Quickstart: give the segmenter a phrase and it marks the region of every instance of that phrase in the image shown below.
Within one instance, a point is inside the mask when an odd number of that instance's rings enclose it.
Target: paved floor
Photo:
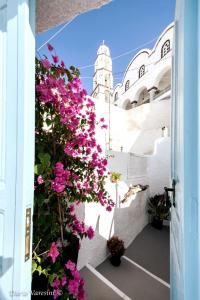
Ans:
[[[144,229],[136,238],[126,251],[125,255],[129,258],[160,278],[169,283],[170,279],[170,253],[169,244],[170,246],[169,237],[169,226],[164,226],[162,230],[158,230],[154,229],[151,225],[147,225]]]
[[[101,265],[97,267],[97,271],[99,272],[116,287],[133,300],[170,300],[170,289],[166,286],[169,281],[169,228],[165,227],[160,231],[155,229],[148,225],[144,229],[127,249],[124,255],[129,259],[122,258],[122,263],[118,268],[111,265],[109,260],[104,261]],[[86,282],[86,300],[115,300],[122,299],[122,297],[118,296],[115,292],[86,268],[84,268],[81,272]],[[147,273],[149,272],[160,278],[161,282]],[[138,264],[147,271],[147,272],[136,266],[134,263]],[[162,283],[162,280],[166,282],[166,284]]]
[[[109,287],[100,279],[97,277],[89,270],[86,267],[81,270],[81,276],[85,279],[85,283],[86,299],[89,300],[120,300],[123,299],[119,296]]]
[[[169,288],[165,286],[147,274],[146,273],[123,258],[120,267],[113,267],[110,263],[108,259],[96,269],[129,297],[134,300],[169,300]]]

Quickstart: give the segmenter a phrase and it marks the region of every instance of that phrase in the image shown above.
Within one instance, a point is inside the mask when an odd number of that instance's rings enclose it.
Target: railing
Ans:
[[[170,85],[164,89],[160,91],[158,92],[160,93],[155,94],[153,98],[154,100],[167,92],[167,91],[171,90],[171,85]]]

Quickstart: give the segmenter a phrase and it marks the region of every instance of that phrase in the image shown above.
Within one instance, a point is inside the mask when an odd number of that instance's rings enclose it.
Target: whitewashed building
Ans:
[[[154,151],[155,141],[161,137],[170,135],[171,78],[172,56],[173,32],[174,26],[172,22],[163,32],[158,39],[153,49],[143,49],[136,54],[130,62],[124,74],[122,82],[117,84],[114,88],[113,83],[112,61],[109,48],[103,43],[98,50],[93,79],[93,88],[92,97],[96,99],[97,111],[101,111],[106,117],[109,129],[106,140],[107,142],[107,149],[112,150],[130,152],[141,154],[152,154]]]
[[[146,49],[142,50],[136,54],[127,67],[122,82],[113,87],[112,61],[109,48],[103,43],[98,49],[93,79],[93,89],[92,96],[95,100],[97,117],[105,116],[109,129],[107,133],[97,132],[98,138],[107,153],[109,171],[122,173],[121,179],[117,185],[107,180],[106,187],[111,197],[116,204],[116,208],[111,214],[102,210],[98,204],[86,204],[80,210],[80,215],[84,215],[84,219],[87,225],[91,224],[95,230],[95,239],[89,243],[86,239],[82,244],[79,256],[79,267],[83,267],[88,262],[95,267],[103,261],[107,255],[106,248],[106,242],[113,233],[119,235],[124,241],[127,247],[137,235],[149,222],[146,208],[148,196],[164,192],[164,187],[170,185],[170,162],[171,154],[170,148],[171,144],[170,131],[171,99],[171,74],[172,62],[173,24],[170,24],[160,36],[152,50]],[[130,185],[139,184],[150,186],[146,191],[130,196],[129,202],[124,204],[122,200],[129,189]]]
[[[173,22],[165,29],[158,39],[153,49],[143,49],[136,54],[130,62],[124,74],[122,82],[113,87],[112,60],[109,48],[103,43],[99,48],[97,54],[97,58],[95,62],[95,72],[93,78],[93,89],[92,96],[97,99],[100,100],[110,101],[118,106],[127,110],[139,105],[150,102],[154,100],[160,100],[162,94],[162,98],[169,98],[171,87],[171,59],[173,39]]]

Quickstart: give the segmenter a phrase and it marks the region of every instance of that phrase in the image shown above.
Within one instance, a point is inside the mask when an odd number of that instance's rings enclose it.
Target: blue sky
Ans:
[[[111,56],[114,57],[137,47],[155,38],[174,20],[175,4],[175,0],[115,0],[99,9],[88,12],[77,17],[58,35],[50,42],[56,49],[57,55],[64,60],[67,66],[73,65],[79,67],[92,64],[95,62],[97,50],[104,39],[106,45],[110,47]],[[131,59],[139,50],[127,55],[113,61],[113,68],[114,80],[115,84],[120,81],[127,66]],[[83,83],[88,92],[91,93],[92,89],[92,77],[95,69],[92,67],[81,70],[81,74]],[[58,30],[62,25],[45,32],[37,35],[36,42],[36,48],[38,48]],[[49,53],[44,46],[40,51],[41,55]],[[153,42],[142,48],[152,48],[155,42]]]

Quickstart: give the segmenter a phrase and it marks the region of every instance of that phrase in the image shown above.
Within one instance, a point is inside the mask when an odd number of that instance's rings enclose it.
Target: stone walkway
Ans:
[[[111,265],[108,259],[95,269],[89,265],[80,271],[85,280],[86,284],[86,292],[87,300],[116,300],[120,299],[135,300],[170,300],[169,275],[169,228],[165,226],[161,232],[148,225],[144,229],[127,249],[121,263],[120,267],[115,267]]]

